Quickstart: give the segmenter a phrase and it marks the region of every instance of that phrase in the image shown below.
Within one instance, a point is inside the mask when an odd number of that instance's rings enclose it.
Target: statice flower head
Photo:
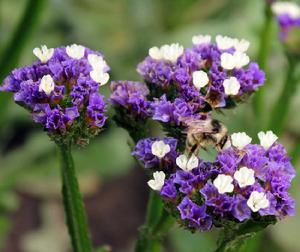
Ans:
[[[205,35],[198,35],[193,37],[193,47],[184,49],[183,51],[183,46],[165,45],[160,48],[154,47],[149,50],[149,55],[138,65],[137,70],[142,76],[149,87],[151,99],[155,98],[159,99],[162,95],[166,95],[167,99],[172,102],[177,98],[182,99],[186,102],[196,107],[198,111],[206,111],[216,108],[231,107],[237,102],[243,101],[247,97],[258,89],[263,84],[265,77],[263,73],[255,62],[251,62],[249,57],[246,53],[250,43],[243,39],[239,39],[218,35],[216,38],[216,43],[212,42],[211,36]],[[172,60],[167,57],[163,57],[162,48],[168,48],[175,47],[170,52]]]
[[[285,1],[286,2],[280,1],[272,3],[272,10],[275,15],[276,15],[280,28],[280,35],[281,39],[285,41],[285,40],[289,39],[289,34],[293,32],[297,29],[299,30],[300,24],[300,7],[297,3]]]
[[[188,155],[179,150],[177,145],[171,145],[166,148],[167,143],[170,143],[170,138],[160,139],[144,139],[138,143],[133,154],[148,168],[158,171],[163,172],[163,176],[157,177],[156,173],[153,180],[149,180],[149,186],[160,193],[167,210],[174,215],[180,224],[192,231],[205,231],[214,227],[223,227],[227,225],[241,225],[252,221],[272,224],[285,217],[295,215],[295,202],[288,192],[291,182],[295,175],[295,171],[284,147],[279,143],[276,135],[271,131],[258,133],[260,144],[252,144],[252,139],[244,132],[235,133],[231,135],[231,144],[225,149],[217,153],[215,160],[210,162],[201,159],[193,154]],[[160,151],[155,154],[151,148],[156,142]],[[159,161],[165,158],[169,159],[166,163]]]
[[[48,48],[45,46],[33,49],[33,54],[39,59],[31,65],[19,68],[12,71],[4,80],[0,90],[14,93],[14,98],[15,102],[29,111],[33,117],[34,121],[42,125],[52,139],[59,143],[66,141],[70,141],[79,144],[85,143],[90,137],[94,136],[101,131],[107,118],[105,114],[106,108],[104,98],[99,92],[100,87],[108,82],[109,78],[109,67],[104,59],[102,54],[80,45],[73,44],[69,46],[56,48]]]

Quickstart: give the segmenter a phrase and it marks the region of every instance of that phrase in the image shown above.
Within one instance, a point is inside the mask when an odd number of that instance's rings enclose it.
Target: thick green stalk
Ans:
[[[135,252],[158,252],[162,251],[161,241],[164,236],[170,228],[174,223],[174,219],[170,215],[164,208],[162,200],[160,195],[156,191],[151,191],[150,194],[147,209],[145,225],[140,228],[138,238],[135,247]]]
[[[273,21],[273,17],[271,8],[270,4],[266,3],[265,6],[265,16],[264,25],[260,35],[260,41],[258,55],[258,63],[261,69],[262,69],[267,72],[267,64],[269,53],[270,53],[273,29],[272,27]],[[261,128],[262,121],[262,117],[264,113],[265,103],[264,105],[265,97],[265,88],[260,88],[255,95],[253,99],[253,106],[256,118],[257,123]]]
[[[291,57],[287,56],[288,62],[288,67],[286,75],[286,79],[281,92],[278,99],[275,103],[272,110],[271,115],[270,121],[268,126],[271,129],[278,135],[280,135],[284,129],[285,124],[288,111],[289,107],[290,107],[291,99],[296,90],[298,82],[295,78],[295,71],[297,63],[295,59]]]
[[[73,159],[71,153],[71,145],[60,145],[59,148],[61,166],[62,186],[62,192],[64,207],[65,208],[66,222],[71,239],[73,250],[75,252],[91,252],[92,248],[87,222],[83,201],[80,192],[75,170],[74,165]]]

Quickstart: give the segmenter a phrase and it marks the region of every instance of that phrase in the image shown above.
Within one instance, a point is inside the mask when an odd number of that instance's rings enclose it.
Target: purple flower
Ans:
[[[166,180],[164,185],[162,189],[161,190],[160,195],[167,198],[168,199],[176,199],[177,195],[176,187],[175,186],[172,178],[168,178],[170,179]]]
[[[200,206],[191,201],[188,197],[185,197],[177,207],[178,211],[179,209],[180,215],[182,220],[188,220],[189,222],[189,226],[193,227],[197,227],[200,229],[208,230],[211,226],[210,218],[206,218],[206,206],[204,205]]]
[[[237,195],[234,201],[232,210],[232,214],[235,218],[241,222],[250,218],[251,216],[251,211],[247,204],[247,200],[241,195]]]
[[[112,93],[110,96],[109,100],[111,104],[117,107],[121,107],[130,113],[133,117],[137,117],[141,119],[147,118],[150,114],[150,103],[146,98],[149,93],[149,91],[146,85],[140,82],[124,81],[119,81],[117,82],[112,82],[111,86],[110,86]]]
[[[170,84],[172,80],[173,68],[172,64],[168,62],[162,61],[153,60],[151,57],[147,57],[143,62],[138,65],[137,70],[140,75],[148,82],[157,86],[157,88],[167,88]]]
[[[109,68],[100,53],[91,50],[82,46],[72,45],[71,47],[62,47],[53,49],[43,46],[42,50],[38,48],[34,49],[33,53],[37,56],[39,60],[30,65],[13,70],[10,74],[3,82],[0,91],[14,92],[14,101],[28,110],[32,114],[34,121],[41,124],[56,141],[64,141],[66,135],[72,136],[72,140],[76,142],[82,138],[88,138],[94,136],[103,126],[107,118],[104,114],[106,111],[106,106],[104,102],[103,96],[98,93],[99,87],[107,82],[109,77],[107,72]]]
[[[193,108],[190,104],[179,98],[176,98],[174,102],[169,102],[164,94],[160,99],[156,99],[152,104],[153,114],[153,119],[156,120],[167,123],[172,122],[177,123],[175,124],[180,125],[182,120],[185,118],[193,116],[194,109]],[[198,116],[197,114],[195,117]]]
[[[175,159],[177,155],[176,150],[177,144],[177,140],[174,138],[168,137],[170,138],[164,138],[163,141],[164,143],[169,145],[170,146],[170,150],[161,160],[156,156],[152,153],[152,148],[151,150],[152,145],[155,141],[159,141],[159,138],[148,138],[140,140],[137,144],[132,154],[144,164],[145,168],[159,168],[160,164],[162,166],[161,167],[165,169],[174,165]]]

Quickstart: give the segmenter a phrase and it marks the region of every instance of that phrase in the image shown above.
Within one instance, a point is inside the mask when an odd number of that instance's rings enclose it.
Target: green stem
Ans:
[[[272,27],[273,23],[273,16],[270,4],[266,3],[265,8],[265,19],[263,28],[261,32],[260,39],[259,49],[258,54],[258,63],[261,68],[265,71],[267,71],[267,62],[271,47],[272,35],[273,31]],[[255,95],[254,98],[253,102],[253,106],[256,118],[257,124],[261,126],[262,122],[263,110],[265,107],[264,103],[265,99],[265,88],[260,88]],[[265,85],[266,87],[266,82]]]
[[[300,139],[295,145],[293,150],[292,151],[291,156],[291,160],[293,165],[296,165],[300,157]]]
[[[157,192],[151,191],[150,194],[147,208],[146,219],[145,225],[140,228],[137,241],[135,247],[135,252],[161,252],[162,248],[161,242],[163,238],[174,223],[174,218],[170,216],[170,215],[164,208],[163,203],[161,197]]]
[[[247,222],[239,224],[235,223],[232,223],[225,227],[222,232],[220,238],[218,242],[218,246],[215,252],[236,252],[240,250],[243,245],[251,238],[261,231],[265,229],[268,225],[276,223],[276,218],[273,216],[266,216],[261,218],[261,219],[257,221],[253,220],[248,220]]]
[[[88,229],[86,214],[85,213],[83,201],[80,193],[79,186],[76,175],[74,165],[73,159],[71,153],[71,145],[60,145],[59,149],[61,165],[62,187],[62,191],[64,207],[65,209],[66,221],[74,252],[92,252],[92,247]]]
[[[278,135],[280,135],[284,129],[285,124],[288,111],[291,100],[292,97],[296,90],[297,86],[297,81],[295,78],[295,71],[297,63],[294,58],[287,56],[288,62],[288,66],[286,78],[284,85],[283,85],[281,93],[278,99],[275,103],[272,110],[271,115],[270,121],[268,126],[271,129]]]

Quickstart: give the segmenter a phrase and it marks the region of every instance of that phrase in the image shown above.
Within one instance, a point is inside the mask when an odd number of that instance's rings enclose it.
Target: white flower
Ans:
[[[250,59],[248,55],[242,52],[236,51],[233,55],[235,63],[235,68],[241,68],[247,65],[250,61]]]
[[[66,52],[69,57],[79,60],[80,59],[84,56],[85,48],[85,47],[80,45],[74,44],[73,44],[69,46],[66,46]]]
[[[241,188],[251,185],[253,185],[255,182],[254,170],[250,169],[246,167],[241,167],[239,170],[234,173],[234,179],[237,180],[238,183]]]
[[[197,167],[198,167],[199,161],[197,157],[193,154],[191,156],[188,160],[188,157],[186,155],[182,154],[176,158],[176,162],[177,166],[181,168],[182,170],[189,171]]]
[[[233,179],[230,175],[220,174],[219,174],[215,180],[213,182],[214,185],[217,189],[220,194],[229,193],[233,191],[234,187],[233,183],[232,185]]]
[[[164,184],[165,178],[165,173],[162,171],[158,171],[153,173],[153,177],[154,179],[149,180],[147,183],[151,189],[152,188],[154,190],[160,191]]]
[[[293,2],[274,2],[272,5],[272,11],[277,15],[287,14],[289,16],[295,19],[299,18],[300,16],[300,6],[297,4]]]
[[[238,40],[239,39],[235,39],[234,46],[235,49],[240,52],[246,52],[248,49],[250,45],[250,42],[244,39]]]
[[[159,158],[163,158],[166,154],[170,152],[170,147],[167,143],[166,145],[161,139],[160,141],[156,141],[152,144],[151,148],[152,154],[158,157]]]
[[[265,150],[267,150],[277,141],[278,137],[271,131],[267,131],[266,133],[261,131],[261,132],[258,133],[258,137],[260,141],[260,145],[264,147]]]
[[[263,209],[269,207],[269,201],[266,196],[264,192],[253,191],[250,196],[247,202],[247,204],[252,211],[255,212],[260,211],[258,210]]]
[[[47,46],[46,45],[42,45],[41,48],[37,48],[39,47],[33,49],[33,53],[42,63],[46,63],[49,59],[51,59],[54,53],[54,49],[52,48],[47,48]]]
[[[161,48],[155,47],[153,47],[149,49],[149,56],[154,59],[156,60],[160,60],[171,61],[169,62],[175,63],[179,57],[183,54],[184,50],[183,46],[182,46],[177,43],[172,43],[174,44],[167,45],[167,44],[160,47]]]
[[[205,44],[209,44],[211,41],[211,36],[209,35],[204,35],[198,34],[200,35],[196,35],[192,37],[192,43],[195,45]]]
[[[224,69],[229,70],[231,70],[235,68],[240,68],[246,65],[250,62],[250,59],[247,54],[244,53],[239,51],[237,51],[232,54],[226,52],[221,54],[221,65]]]
[[[226,69],[227,70],[231,70],[235,68],[236,64],[236,60],[234,56],[235,55],[233,55],[229,53],[226,52],[221,54],[221,64],[222,68]]]
[[[93,70],[100,70],[104,71],[104,70],[107,66],[107,64],[105,60],[104,60],[102,56],[94,54],[89,54],[88,57],[88,61],[91,66],[92,66]]]
[[[106,84],[108,82],[109,78],[110,77],[108,73],[104,72],[101,70],[93,70],[90,72],[90,76],[95,82],[100,83],[101,86]]]
[[[234,47],[235,43],[235,39],[231,38],[232,37],[217,35],[216,38],[217,47],[222,50],[224,50]]]
[[[233,133],[231,136],[232,145],[237,148],[241,150],[242,149],[247,145],[251,143],[252,139],[252,138],[248,136],[245,132],[239,132],[237,133]]]
[[[43,76],[40,82],[39,88],[39,92],[43,92],[42,91],[47,95],[49,96],[54,89],[55,85],[53,78],[48,74]]]
[[[162,55],[160,48],[156,47],[153,47],[149,49],[149,56],[154,59],[157,60],[161,60],[163,56]]]
[[[195,87],[199,90],[201,90],[199,89],[205,86],[209,83],[209,79],[207,73],[201,70],[199,71],[197,71],[193,72],[192,76],[193,80],[193,83]]]
[[[240,89],[240,84],[236,77],[231,77],[229,78],[224,80],[223,85],[225,93],[225,94],[230,95],[237,95]]]

